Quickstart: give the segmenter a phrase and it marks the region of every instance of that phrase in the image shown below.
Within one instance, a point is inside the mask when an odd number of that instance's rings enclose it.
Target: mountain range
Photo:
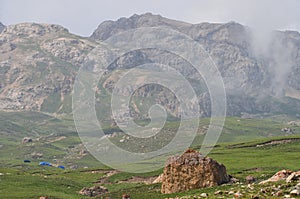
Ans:
[[[146,27],[162,27],[177,31],[187,35],[202,46],[213,59],[221,74],[224,82],[227,95],[227,115],[272,114],[289,114],[297,116],[300,109],[300,32],[292,31],[272,31],[267,35],[260,35],[250,28],[234,22],[224,23],[206,23],[192,24],[169,19],[149,13],[139,15],[134,15],[128,18],[121,18],[116,21],[105,21],[99,25],[90,37],[84,37],[70,33],[67,29],[59,25],[48,24],[26,23],[5,26],[0,23],[0,110],[5,111],[35,111],[58,115],[72,114],[72,99],[74,82],[79,68],[86,62],[88,54],[98,46],[114,35],[130,30]],[[201,116],[205,117],[210,115],[210,99],[208,91],[200,76],[195,74],[195,69],[184,60],[157,49],[141,49],[126,54],[116,60],[108,67],[96,88],[96,110],[100,120],[111,120],[111,111],[109,106],[111,93],[119,78],[119,74],[129,70],[138,64],[153,63],[162,58],[171,64],[176,58],[180,65],[179,70],[191,84],[200,100]],[[137,118],[144,119],[149,117],[148,110],[153,103],[158,103],[165,107],[171,117],[180,117],[178,98],[167,89],[159,85],[146,85],[136,90],[131,103],[131,115]]]

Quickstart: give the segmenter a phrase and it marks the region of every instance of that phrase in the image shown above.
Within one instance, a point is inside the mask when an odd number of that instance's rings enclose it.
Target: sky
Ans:
[[[271,29],[276,29],[285,30],[287,29],[300,31],[300,0],[200,0],[83,0],[47,0],[0,0],[0,22],[6,25],[14,24],[24,22],[30,22],[59,24],[69,29],[70,32],[83,36],[90,36],[101,22],[108,20],[115,20],[121,17],[128,17],[134,14],[142,14],[148,12],[161,15],[168,18],[194,23],[209,22],[225,22],[234,21],[263,31]]]

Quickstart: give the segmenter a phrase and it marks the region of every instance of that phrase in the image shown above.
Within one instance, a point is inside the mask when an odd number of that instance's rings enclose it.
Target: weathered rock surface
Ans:
[[[43,196],[39,197],[39,199],[49,199],[49,197],[47,196]]]
[[[33,142],[32,138],[28,137],[24,137],[22,140],[22,144],[30,143]]]
[[[234,22],[223,24],[211,24],[207,23],[191,24],[168,19],[161,16],[148,13],[143,15],[134,15],[128,18],[122,18],[116,21],[106,21],[99,25],[90,38],[85,38],[69,33],[67,29],[59,25],[28,23],[24,23],[5,27],[0,24],[0,110],[17,111],[31,110],[59,114],[71,113],[71,101],[73,85],[78,69],[85,61],[88,54],[102,41],[114,35],[134,28],[163,26],[186,34],[200,44],[211,55],[223,78],[227,94],[227,115],[239,115],[243,113],[269,113],[273,111],[278,112],[284,107],[284,112],[288,108],[296,113],[299,106],[297,101],[290,100],[290,98],[300,98],[300,33],[289,31],[283,32],[277,31],[274,35],[274,46],[270,46],[275,57],[258,57],[254,54],[251,41],[252,37],[250,29]],[[116,73],[125,72],[135,66],[148,63],[156,63],[163,60],[166,65],[176,65],[176,69],[191,83],[199,99],[201,109],[200,116],[209,116],[211,106],[209,93],[200,75],[197,76],[194,68],[180,57],[157,49],[143,49],[130,52],[117,60],[108,67],[99,89],[95,89],[97,94],[111,92],[118,78]],[[155,98],[155,102],[163,106],[171,115],[176,117],[180,116],[179,103],[174,94],[158,85],[148,85],[138,90],[135,95],[144,97]],[[134,117],[143,119],[147,118],[148,111],[143,113],[136,102],[131,113]],[[284,61],[276,60],[276,57],[280,57],[279,49],[284,49],[290,67],[286,67]],[[105,119],[110,118],[109,110],[103,110],[100,115]],[[282,79],[282,86],[274,81],[278,78]],[[290,97],[283,100],[277,99],[285,96]],[[97,103],[101,103],[101,99],[96,99]],[[127,89],[122,94],[130,93]],[[142,104],[145,108],[148,101]]]
[[[162,182],[161,192],[165,194],[195,189],[199,189],[199,188],[216,186],[229,181],[229,176],[227,175],[225,166],[208,157],[204,157],[198,152],[194,150],[189,149],[182,155],[176,159],[172,158],[171,162],[165,166],[163,173]]]
[[[147,27],[156,27],[163,26],[180,32],[186,34],[201,44],[204,48],[212,57],[219,69],[224,80],[225,86],[227,93],[227,115],[238,115],[242,112],[250,113],[265,112],[270,112],[280,109],[278,102],[275,98],[284,96],[296,97],[297,90],[300,90],[300,82],[298,77],[300,74],[300,64],[299,49],[300,33],[290,31],[282,32],[274,32],[274,41],[269,49],[275,49],[270,54],[275,56],[256,56],[252,45],[253,33],[250,29],[239,24],[232,22],[225,24],[211,24],[207,23],[191,24],[168,19],[158,15],[153,15],[148,13],[143,15],[134,15],[128,18],[122,18],[116,21],[106,21],[99,25],[92,35],[90,39],[99,40],[105,40],[114,35],[131,29]],[[140,51],[130,54],[129,60],[123,58],[123,63],[116,68],[121,68],[133,62],[140,63],[155,61],[152,56],[153,52],[147,52]],[[205,91],[199,95],[202,110],[201,115],[206,116],[210,115],[209,93]],[[290,61],[282,62],[276,59],[282,55],[282,48]],[[179,64],[184,66],[185,74],[191,73],[192,70],[184,64]],[[164,103],[165,99],[159,99],[165,107],[169,107],[169,103]],[[176,116],[176,108],[168,110]],[[275,99],[273,100],[266,100],[267,96]],[[289,68],[288,71],[281,67]],[[289,62],[289,66],[285,66]]]
[[[92,197],[96,196],[101,195],[108,192],[108,189],[106,187],[100,186],[92,186],[94,187],[86,188],[86,187],[79,191],[79,194],[87,196]]]
[[[253,183],[248,185],[241,183],[239,183],[234,186],[229,186],[228,189],[215,191],[213,197],[210,193],[207,198],[249,198],[253,199],[276,198],[299,198],[300,194],[300,183],[295,181],[287,183],[283,179],[279,182],[268,183],[262,184]],[[205,195],[201,191],[197,191],[196,194],[172,198],[167,199],[196,199],[205,198]]]
[[[130,199],[130,195],[128,194],[123,194],[122,197],[122,199]]]
[[[275,182],[284,180],[288,183],[294,180],[300,180],[300,171],[295,172],[288,170],[282,170],[280,171],[279,171],[270,178],[259,183],[260,184],[264,184],[270,182]]]
[[[162,183],[163,175],[164,174],[161,174],[152,182],[153,184],[158,183]]]
[[[72,110],[66,110],[63,104],[70,105],[70,97],[76,73],[83,61],[86,54],[93,48],[93,44],[85,39],[76,36],[69,33],[68,30],[59,25],[28,23],[20,23],[22,24],[8,25],[0,35],[0,109],[14,111],[31,110],[55,113],[63,112],[67,113]]]
[[[298,180],[299,182],[300,178],[300,171],[296,171],[298,172],[294,172],[286,178],[286,182],[288,183],[293,181],[297,181]]]
[[[250,175],[245,177],[247,178],[245,179],[247,183],[252,183],[256,181],[256,178]]]

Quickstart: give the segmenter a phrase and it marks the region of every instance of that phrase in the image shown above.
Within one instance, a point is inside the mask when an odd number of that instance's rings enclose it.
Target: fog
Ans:
[[[248,11],[244,11],[252,14],[249,20],[245,23],[251,28],[252,34],[252,49],[254,54],[257,59],[269,62],[269,69],[273,75],[271,82],[272,94],[278,97],[282,96],[287,85],[288,76],[292,69],[293,64],[290,60],[292,55],[292,46],[288,47],[288,43],[283,42],[283,35],[278,33],[277,29],[284,29],[281,27],[286,27],[287,30],[289,25],[290,24],[294,23],[297,18],[295,10],[298,8],[295,1],[287,1],[290,2],[286,4],[278,3],[278,1],[266,0],[261,2],[259,6],[248,5]],[[292,4],[295,4],[295,7],[292,7]]]

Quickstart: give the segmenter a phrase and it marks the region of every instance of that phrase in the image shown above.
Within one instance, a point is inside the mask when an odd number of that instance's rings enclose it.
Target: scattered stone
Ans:
[[[117,132],[113,132],[113,133],[108,135],[109,138],[113,138],[117,136],[119,134]]]
[[[24,137],[22,140],[22,144],[25,144],[33,142],[32,138],[28,137]]]
[[[239,179],[232,177],[234,176],[228,175],[230,180],[229,181],[228,183],[230,184],[234,184],[239,182]]]
[[[122,197],[122,199],[130,199],[130,195],[126,194],[123,194]]]
[[[259,199],[261,197],[258,195],[252,195],[251,198],[254,199]]]
[[[278,197],[283,195],[283,191],[281,190],[280,190],[274,194],[276,195],[274,196],[277,196]]]
[[[160,175],[152,182],[153,184],[158,183],[162,183],[163,174]]]
[[[223,191],[219,190],[214,193],[216,195],[222,195],[223,193]]]
[[[228,195],[233,195],[234,193],[234,191],[230,191],[229,190]]]
[[[49,199],[49,197],[47,196],[42,196],[38,199]]]
[[[290,194],[292,196],[299,196],[300,194],[300,190],[296,189],[295,189],[291,191]]]
[[[201,192],[200,197],[207,198],[208,196],[208,194],[206,193],[202,193]]]
[[[87,196],[92,197],[96,196],[101,195],[108,192],[108,189],[106,187],[100,186],[92,186],[94,187],[86,188],[86,187],[79,191],[79,194]]]
[[[262,193],[266,193],[267,192],[266,189],[262,188],[263,189],[260,189],[261,194]]]
[[[268,182],[276,182],[282,180],[284,180],[288,178],[288,176],[292,174],[292,171],[288,170],[282,170],[280,171],[275,174],[270,178],[266,180],[259,183],[260,184],[264,184]]]
[[[292,181],[295,177],[296,173],[294,172],[286,178],[286,182],[288,183]]]
[[[178,192],[207,187],[216,186],[225,183],[229,181],[229,177],[226,172],[226,167],[211,158],[203,156],[198,152],[189,148],[184,154],[177,158],[171,158],[173,159],[164,169],[162,180],[161,192],[165,194]]]
[[[234,197],[238,199],[242,198],[242,194],[238,191],[237,193],[234,193]]]
[[[78,169],[78,166],[76,165],[71,165],[70,168],[71,170],[75,170]]]
[[[300,171],[296,171],[298,172],[293,172],[292,174],[287,177],[286,182],[288,183],[295,180],[296,182],[296,180],[300,180]]]
[[[39,159],[43,157],[43,153],[33,152],[32,154],[31,152],[31,157],[34,159]]]
[[[282,128],[281,131],[286,133],[289,134],[294,134],[294,132],[291,128],[285,127],[286,128]]]
[[[248,184],[253,183],[257,180],[256,179],[254,176],[249,175],[246,177],[246,181]]]
[[[300,125],[300,121],[291,121],[287,123],[289,124],[287,125],[298,126]]]
[[[250,184],[248,184],[247,187],[248,189],[253,190],[255,188]]]

